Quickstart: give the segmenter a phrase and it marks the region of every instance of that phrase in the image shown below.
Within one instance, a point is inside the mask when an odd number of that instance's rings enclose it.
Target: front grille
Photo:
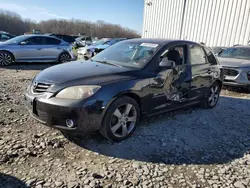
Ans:
[[[35,82],[32,84],[32,88],[33,92],[37,93],[41,93],[46,92],[51,85],[52,84],[44,83],[39,83]]]
[[[224,68],[223,71],[224,71],[224,75],[229,76],[237,76],[239,74],[238,70],[226,68]]]

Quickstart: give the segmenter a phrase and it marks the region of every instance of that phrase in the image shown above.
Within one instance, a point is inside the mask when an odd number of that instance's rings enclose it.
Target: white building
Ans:
[[[250,0],[145,0],[144,9],[144,19],[142,37],[147,38],[167,38],[191,40],[191,41],[202,42],[209,46],[231,46],[237,44],[248,44],[250,37]]]

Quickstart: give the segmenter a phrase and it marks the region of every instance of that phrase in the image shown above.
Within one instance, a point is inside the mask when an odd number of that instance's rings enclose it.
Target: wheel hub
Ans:
[[[114,135],[118,137],[124,137],[128,135],[134,129],[136,121],[136,110],[134,106],[130,104],[123,104],[115,110],[111,119],[111,130]]]
[[[122,116],[119,121],[120,121],[120,124],[124,125],[128,122],[128,118],[127,115],[122,115]]]

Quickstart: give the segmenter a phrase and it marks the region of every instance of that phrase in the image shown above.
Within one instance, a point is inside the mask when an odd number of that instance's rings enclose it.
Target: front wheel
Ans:
[[[119,98],[113,102],[107,110],[106,114],[105,114],[100,132],[104,137],[108,139],[116,142],[121,141],[127,138],[132,135],[132,134],[135,130],[137,124],[138,124],[140,117],[140,110],[138,105],[136,101],[133,99],[129,97],[124,96],[124,97]]]
[[[220,96],[221,88],[221,84],[218,82],[216,82],[209,88],[209,92],[207,96],[202,102],[202,107],[207,108],[212,108],[216,106],[218,102]]]
[[[7,66],[13,63],[14,61],[14,59],[11,53],[4,51],[0,51],[0,65],[3,66]]]
[[[71,61],[71,57],[69,53],[65,52],[64,52],[60,54],[58,59],[59,63],[63,63]]]

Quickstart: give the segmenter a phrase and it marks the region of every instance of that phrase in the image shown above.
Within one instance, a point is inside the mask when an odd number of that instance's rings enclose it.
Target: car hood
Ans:
[[[250,67],[250,60],[241,59],[231,58],[226,58],[218,57],[218,59],[220,63],[220,65],[227,67]]]
[[[106,64],[100,63],[93,61],[74,61],[76,62],[71,62],[53,66],[42,71],[36,76],[35,81],[39,82],[52,84],[55,85],[66,84],[68,83],[73,85],[82,84],[99,84],[119,79],[120,79],[128,77],[121,74],[123,73],[131,70],[133,69]]]

